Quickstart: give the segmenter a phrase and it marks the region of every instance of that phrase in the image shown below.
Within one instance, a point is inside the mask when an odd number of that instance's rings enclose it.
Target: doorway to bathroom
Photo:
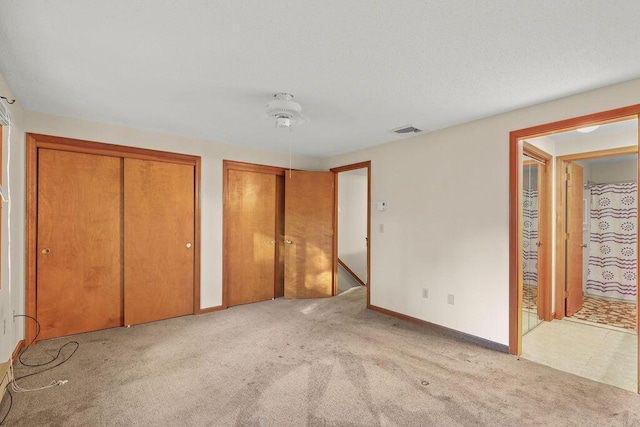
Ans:
[[[513,197],[517,197],[518,233],[515,241],[512,228],[511,313],[510,352],[531,360],[599,381],[637,392],[638,388],[637,291],[637,149],[638,137],[637,106],[626,108],[523,130],[512,132],[512,227],[514,208]],[[547,208],[542,200],[546,186],[542,170],[550,170],[552,202]],[[517,194],[514,190],[514,150],[518,161]],[[531,146],[552,156],[546,159],[530,154]],[[545,227],[552,228],[552,239],[544,238]],[[549,282],[544,281],[545,268],[551,271]],[[590,133],[583,133],[588,125],[594,125]],[[549,249],[549,257],[545,258],[543,248]],[[519,263],[513,263],[514,253]],[[514,301],[518,309],[514,314]]]

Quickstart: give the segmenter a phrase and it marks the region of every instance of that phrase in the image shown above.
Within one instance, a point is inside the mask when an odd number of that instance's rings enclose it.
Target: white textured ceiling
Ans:
[[[322,157],[398,139],[387,130],[409,124],[431,131],[525,106],[640,77],[640,0],[561,0],[445,0],[398,1],[292,0],[135,0],[88,1],[84,0],[0,0],[0,71],[20,102],[27,110],[113,123],[281,152],[289,150],[286,136],[263,118],[264,106],[275,92],[290,92],[301,105],[310,121],[291,133],[296,153]]]

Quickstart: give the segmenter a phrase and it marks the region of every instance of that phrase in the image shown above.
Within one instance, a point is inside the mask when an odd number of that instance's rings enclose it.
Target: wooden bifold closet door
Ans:
[[[278,187],[278,176],[273,174],[258,172],[229,169],[227,173],[227,185],[228,197],[226,203],[227,226],[228,234],[226,253],[229,259],[226,277],[228,283],[227,306],[233,306],[267,300],[278,296],[274,284],[276,277],[276,257],[282,238],[278,236],[277,211],[279,202]]]
[[[37,207],[36,316],[41,325],[39,340],[125,325],[131,325],[194,313],[195,165],[52,149],[38,148]]]
[[[285,299],[331,297],[333,293],[334,258],[333,253],[334,205],[334,174],[330,172],[290,171],[285,176],[285,270],[284,293]]]
[[[307,298],[330,297],[334,292],[334,233],[334,174],[330,172],[288,171],[276,167],[224,161],[225,194],[224,219],[224,305],[228,307],[272,299],[283,296],[287,298]]]

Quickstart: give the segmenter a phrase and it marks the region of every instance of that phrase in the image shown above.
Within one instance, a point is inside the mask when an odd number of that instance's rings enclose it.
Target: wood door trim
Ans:
[[[286,171],[283,167],[278,167],[249,163],[227,160],[223,160],[223,178],[222,180],[223,186],[223,248],[222,252],[223,256],[222,283],[223,281],[222,296],[222,304],[219,309],[224,309],[228,308],[228,301],[227,299],[229,286],[228,282],[229,260],[226,254],[229,243],[229,230],[228,219],[230,215],[229,209],[230,205],[228,185],[228,171],[235,170],[246,172],[252,172],[268,174],[279,176],[284,176]],[[279,259],[279,254],[276,250],[276,259]],[[274,287],[276,278],[274,276]]]
[[[3,181],[2,177],[3,177],[2,169],[3,161],[3,126],[0,125],[0,185],[2,185]],[[0,203],[0,213],[4,207],[4,203]],[[2,249],[0,244],[0,261],[2,258]],[[1,241],[2,234],[1,230],[2,228],[0,225],[0,243]],[[1,265],[1,261],[0,263],[0,274],[2,270]],[[0,282],[0,289],[2,288],[2,284]],[[0,216],[1,218],[1,213]]]
[[[194,165],[199,161],[200,157],[186,154],[167,152],[158,150],[124,146],[106,143],[81,140],[55,136],[29,133],[37,142],[38,148],[46,148],[59,150],[79,152],[89,154],[103,155],[127,158],[131,158],[145,160],[164,161],[172,163]]]
[[[37,248],[37,148],[35,136],[27,133],[26,162],[26,224],[25,261],[26,265],[25,284],[25,314],[35,318],[36,314],[36,264],[37,258],[36,254]],[[25,317],[25,341],[31,345],[36,340],[36,323],[32,321],[27,322]]]
[[[368,170],[371,166],[371,161],[364,161],[366,162],[361,162],[333,168],[330,169],[331,172],[338,173],[343,172],[360,169],[367,168]]]
[[[538,185],[539,191],[538,212],[539,210],[538,227],[539,239],[542,243],[538,251],[538,312],[545,321],[551,320],[552,293],[551,284],[552,273],[551,268],[551,253],[552,231],[551,222],[553,218],[551,211],[552,206],[551,201],[553,183],[550,174],[552,155],[525,141],[523,143],[523,153],[533,157],[545,164],[538,169],[542,171],[538,175]],[[519,298],[519,313],[521,310],[522,298]],[[520,216],[518,222],[522,223],[522,216]],[[518,215],[522,215],[521,210]]]
[[[372,168],[371,161],[362,162],[336,167],[329,170],[334,173],[334,251],[334,295],[337,294],[338,278],[337,279],[338,269],[338,222],[338,173],[365,168],[367,169],[367,235],[368,239],[367,246],[367,279],[365,285],[367,289],[367,308],[371,308],[370,300],[371,286],[371,269],[370,267],[371,251],[371,172]]]
[[[519,251],[518,247],[519,237],[518,211],[522,196],[518,194],[522,176],[519,166],[519,162],[523,144],[522,139],[546,135],[603,122],[613,122],[633,118],[637,118],[640,114],[640,104],[639,104],[562,120],[512,131],[509,135],[509,181],[510,185],[509,196],[509,353],[514,354],[521,354],[521,334],[518,330],[518,275],[522,273],[518,255]]]
[[[636,118],[640,112],[640,104],[633,105],[619,108],[586,115],[557,121],[522,129],[512,131],[509,133],[517,138],[515,139],[532,138],[564,132],[596,124],[606,124]]]
[[[628,146],[626,147],[622,147],[581,153],[565,155],[557,157],[567,162],[593,159],[610,157],[615,156],[632,155],[638,153],[638,146]]]
[[[196,157],[194,167],[194,234],[193,238],[194,248],[194,256],[193,260],[194,266],[194,277],[193,310],[194,314],[200,314],[209,312],[211,310],[203,309],[201,307],[201,289],[200,285],[201,273],[200,269],[201,261],[201,212],[200,205],[201,183],[201,157]]]
[[[542,280],[543,286],[539,291],[540,294],[539,299],[540,309],[543,320],[548,321],[552,319],[551,311],[552,305],[552,265],[551,261],[552,257],[552,224],[553,220],[552,205],[553,184],[552,173],[552,156],[547,154],[544,171],[539,177],[544,182],[540,186],[544,192],[543,197],[539,199],[539,230],[540,236],[544,239],[544,243],[539,253],[539,260],[541,260],[542,267],[538,269],[539,276]]]
[[[564,230],[566,230],[566,214],[565,210],[566,200],[566,189],[564,184],[566,181],[566,171],[565,162],[560,158],[556,158],[556,237],[555,241],[556,257],[556,265],[555,276],[556,280],[555,295],[556,303],[554,308],[555,314],[555,319],[562,319],[565,314],[565,293],[564,285],[566,278],[565,268],[558,268],[558,266],[566,266],[566,260]]]
[[[95,142],[40,134],[26,133],[26,201],[25,284],[25,314],[36,318],[36,284],[37,218],[37,161],[38,149],[43,148],[125,158],[132,158],[193,165],[195,178],[194,187],[194,208],[195,212],[194,223],[195,234],[194,239],[194,313],[200,313],[200,192],[201,158],[197,156]],[[25,322],[25,342],[32,343],[36,338],[36,322]]]
[[[223,160],[223,170],[237,170],[247,172],[254,172],[261,173],[284,176],[287,169],[280,167],[271,166],[258,164],[227,160]]]

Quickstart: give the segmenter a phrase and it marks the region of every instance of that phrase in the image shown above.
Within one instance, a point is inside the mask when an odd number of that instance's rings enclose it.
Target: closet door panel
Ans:
[[[285,255],[284,298],[310,298],[329,297],[333,296],[334,256],[334,242],[333,238],[334,222],[334,173],[328,172],[291,171],[285,174]]]
[[[124,302],[125,324],[130,325],[153,321],[194,313],[194,166],[137,159],[124,159]]]
[[[227,176],[227,197],[226,207],[227,245],[226,249],[227,265],[226,277],[227,283],[227,307],[267,300],[275,297],[274,279],[276,281],[276,246],[280,244],[276,235],[277,175],[230,169]]]
[[[122,158],[46,149],[38,149],[38,202],[36,306],[37,317],[41,327],[39,339],[45,339],[113,327],[122,325],[122,281],[121,230],[122,206],[121,202]]]

